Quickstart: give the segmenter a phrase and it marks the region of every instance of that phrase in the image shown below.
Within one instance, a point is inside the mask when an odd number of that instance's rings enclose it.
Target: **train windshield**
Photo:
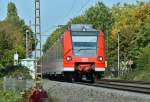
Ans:
[[[72,32],[72,36],[73,50],[75,56],[96,56],[97,50],[97,33],[96,31],[94,32]]]

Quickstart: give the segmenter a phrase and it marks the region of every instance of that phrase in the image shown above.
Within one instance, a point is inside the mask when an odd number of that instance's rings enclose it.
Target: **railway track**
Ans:
[[[110,79],[112,80],[106,79],[102,79],[101,81],[111,82],[115,82],[126,83],[131,83],[144,84],[150,85],[150,81],[148,80],[141,81],[143,80],[140,81],[139,79],[139,81],[133,80],[119,80],[113,79],[115,80]]]
[[[94,83],[77,82],[75,83],[78,84],[86,85],[88,86],[101,87],[120,90],[126,91],[139,93],[150,94],[150,82],[146,81],[130,81],[116,80],[103,80],[101,81],[97,81]]]

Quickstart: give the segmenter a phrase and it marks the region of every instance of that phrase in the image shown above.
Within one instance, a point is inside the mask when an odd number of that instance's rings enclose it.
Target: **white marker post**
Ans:
[[[17,52],[14,54],[14,65],[18,65],[18,62],[19,56]]]

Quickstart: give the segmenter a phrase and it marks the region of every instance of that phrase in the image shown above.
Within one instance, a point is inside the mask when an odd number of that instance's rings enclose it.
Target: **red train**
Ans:
[[[67,31],[56,41],[52,47],[48,49],[46,53],[44,54],[42,59],[43,61],[43,66],[42,68],[43,72],[43,76],[49,78],[55,78],[53,77],[69,79],[73,81],[74,80],[80,80],[84,79],[88,80],[93,81],[98,78],[101,78],[105,70],[106,66],[105,50],[104,37],[104,33],[100,31],[95,31],[97,30],[93,29],[91,25],[75,24],[77,25],[72,25],[68,31]]]

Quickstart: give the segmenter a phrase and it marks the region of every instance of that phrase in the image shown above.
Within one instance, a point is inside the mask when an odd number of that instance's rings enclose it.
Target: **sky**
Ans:
[[[102,1],[106,6],[111,7],[113,6],[111,5],[118,3],[118,2],[125,3],[123,2],[130,3],[134,3],[137,1],[135,0],[41,0],[41,26],[42,34],[46,35],[50,35],[52,31],[53,31],[56,29],[55,26],[60,25],[66,24],[70,19],[81,14],[91,6],[95,4],[99,1]],[[31,21],[33,25],[34,21],[34,1],[36,0],[0,0],[0,20],[2,20],[6,17],[7,13],[7,3],[11,1],[15,3],[18,10],[18,14],[22,20],[23,18],[24,20],[27,25],[29,25],[29,21]],[[48,36],[43,36],[42,39],[42,44],[44,44]],[[147,1],[145,0],[140,0],[143,1]],[[33,26],[32,28],[34,28]],[[34,29],[33,30],[34,32]]]

